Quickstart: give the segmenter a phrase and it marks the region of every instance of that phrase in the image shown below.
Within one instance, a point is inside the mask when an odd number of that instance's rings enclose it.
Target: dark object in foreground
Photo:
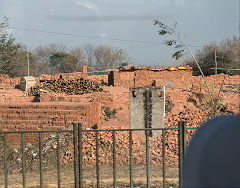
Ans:
[[[184,161],[183,178],[183,187],[240,187],[239,168],[240,170],[240,150],[239,146],[240,138],[240,115],[236,116],[224,116],[213,119],[204,124],[194,136],[190,144]]]

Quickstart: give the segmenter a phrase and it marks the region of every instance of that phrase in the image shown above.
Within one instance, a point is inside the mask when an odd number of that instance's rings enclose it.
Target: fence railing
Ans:
[[[25,188],[26,186],[26,167],[25,144],[25,134],[32,133],[38,134],[39,176],[39,186],[44,188],[44,183],[43,178],[44,174],[43,169],[43,158],[42,154],[43,148],[43,134],[55,134],[56,142],[56,160],[57,180],[56,184],[61,188],[61,183],[60,146],[59,138],[61,133],[69,133],[73,135],[73,141],[74,153],[73,151],[74,157],[74,188],[81,188],[84,186],[83,167],[83,135],[90,132],[95,134],[95,154],[96,158],[95,162],[96,172],[96,187],[99,188],[101,175],[100,171],[99,148],[99,136],[102,132],[106,132],[111,133],[112,144],[111,151],[107,151],[112,153],[112,176],[113,180],[112,185],[116,188],[118,185],[117,169],[116,138],[116,133],[121,132],[128,133],[129,141],[128,139],[129,157],[129,186],[134,188],[133,165],[133,132],[145,132],[145,149],[146,157],[145,155],[146,173],[146,187],[150,187],[151,183],[150,166],[150,159],[149,155],[150,151],[149,142],[149,131],[161,130],[162,142],[162,183],[163,187],[166,187],[166,158],[165,137],[166,131],[173,130],[178,131],[178,145],[179,149],[178,153],[179,175],[179,187],[183,186],[182,185],[182,176],[183,162],[187,144],[186,139],[186,133],[188,129],[197,129],[195,128],[186,128],[186,122],[178,122],[178,128],[157,128],[135,129],[92,129],[88,130],[82,128],[82,123],[73,123],[73,130],[61,130],[35,131],[0,131],[0,135],[3,135],[3,143],[4,159],[0,166],[2,166],[4,170],[4,186],[8,188],[8,168],[7,164],[8,154],[8,144],[7,135],[12,134],[21,134],[21,138],[22,168],[21,172],[22,178],[22,186]]]

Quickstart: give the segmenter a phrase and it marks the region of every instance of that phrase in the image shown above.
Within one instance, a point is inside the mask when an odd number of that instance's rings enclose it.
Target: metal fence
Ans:
[[[12,134],[21,134],[21,148],[22,158],[21,163],[22,168],[21,172],[22,180],[22,186],[25,188],[26,186],[26,173],[25,138],[25,134],[32,133],[38,134],[39,166],[39,186],[44,188],[43,173],[43,159],[42,155],[43,145],[42,146],[43,139],[42,134],[56,134],[56,160],[57,178],[56,185],[61,188],[61,179],[60,150],[59,135],[67,132],[73,135],[74,158],[73,170],[74,170],[74,188],[80,188],[84,187],[83,166],[83,139],[84,133],[88,133],[91,132],[95,134],[95,138],[96,174],[96,187],[99,188],[100,186],[100,179],[101,175],[100,171],[99,152],[99,139],[98,135],[102,132],[111,132],[112,144],[112,153],[112,176],[113,180],[112,185],[116,188],[118,185],[117,169],[116,158],[116,132],[127,132],[129,136],[128,144],[129,150],[129,187],[134,187],[133,166],[133,147],[132,143],[133,139],[133,132],[145,132],[145,150],[146,154],[145,158],[146,170],[146,187],[151,187],[150,163],[149,154],[150,150],[149,145],[149,131],[161,130],[162,136],[162,180],[162,186],[166,188],[166,165],[165,158],[166,160],[165,151],[165,135],[166,131],[170,130],[174,130],[178,132],[178,145],[179,149],[178,153],[179,161],[178,159],[179,169],[179,187],[183,186],[182,185],[182,176],[183,162],[187,144],[186,137],[187,130],[194,130],[197,128],[186,128],[186,122],[178,122],[178,128],[161,128],[131,129],[103,129],[89,130],[83,129],[81,123],[73,123],[73,130],[37,131],[1,131],[0,135],[2,135],[3,141],[4,160],[0,165],[4,170],[4,186],[8,188],[8,169],[7,162],[8,156],[7,135]]]

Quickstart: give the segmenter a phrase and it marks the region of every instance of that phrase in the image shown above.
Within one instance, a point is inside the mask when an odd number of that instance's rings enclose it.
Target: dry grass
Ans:
[[[106,188],[113,187],[113,175],[112,167],[108,166],[100,166],[100,187]],[[70,187],[74,187],[74,173],[73,166],[70,166],[66,168],[61,168],[61,187],[65,188]],[[83,177],[84,187],[96,187],[96,169],[93,167],[83,167]],[[43,178],[44,188],[53,188],[57,187],[57,173],[56,169],[44,170]],[[129,187],[130,183],[129,182],[129,167],[117,167],[117,184],[119,188]],[[146,168],[138,166],[134,168],[133,176],[134,178],[134,187],[146,187]],[[151,187],[155,188],[162,187],[162,171],[161,167],[150,167],[150,179]],[[166,177],[167,187],[178,187],[178,169],[174,167],[166,167]],[[26,173],[26,187],[33,188],[40,187],[40,176],[38,170],[30,172]],[[14,174],[8,174],[8,184],[10,188],[15,188],[22,187],[22,176],[21,172]],[[5,175],[1,174],[0,181],[0,185],[4,185],[4,176]]]

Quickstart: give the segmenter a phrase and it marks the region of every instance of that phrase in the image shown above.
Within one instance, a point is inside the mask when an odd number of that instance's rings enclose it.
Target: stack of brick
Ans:
[[[15,88],[15,86],[20,84],[20,78],[12,78],[7,75],[0,75],[0,87],[1,89],[10,88]]]
[[[67,129],[72,128],[72,121],[81,122],[85,128],[90,127],[97,125],[100,129],[101,125],[101,109],[99,103],[95,102],[89,103],[52,103],[36,103],[14,104],[4,104],[0,105],[0,130],[9,131],[34,130],[56,130]],[[16,135],[10,133],[9,140],[11,143],[18,144],[20,141],[20,139],[16,139]],[[26,134],[26,142],[34,142],[37,138],[37,134],[33,137]]]

